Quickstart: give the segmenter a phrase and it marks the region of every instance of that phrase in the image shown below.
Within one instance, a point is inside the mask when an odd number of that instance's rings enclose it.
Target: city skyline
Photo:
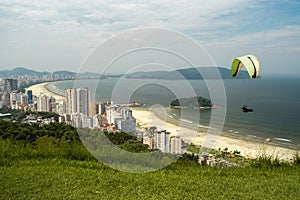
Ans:
[[[65,123],[73,126],[76,128],[87,128],[110,132],[110,133],[123,132],[136,137],[136,139],[144,144],[147,144],[149,149],[157,149],[164,153],[178,154],[182,154],[182,141],[179,135],[171,136],[171,132],[164,130],[159,131],[152,127],[145,129],[141,127],[137,126],[137,122],[134,116],[129,104],[114,104],[111,102],[90,102],[89,90],[87,87],[71,88],[67,88],[65,91],[65,98],[58,100],[54,97],[58,95],[49,91],[45,92],[39,92],[27,89],[24,93],[17,90],[20,88],[13,88],[18,85],[17,83],[17,79],[5,79],[5,86],[3,90],[0,90],[0,109],[5,109],[8,111],[16,110],[22,112],[26,111],[28,113],[22,118],[22,123],[43,125],[53,122]],[[39,115],[39,112],[50,113],[56,113],[58,120],[53,117],[43,119],[43,117]],[[13,121],[12,114],[8,113],[2,114],[0,115],[7,120]],[[33,92],[38,95],[33,96]]]
[[[46,69],[52,71],[65,69],[76,72],[83,61],[92,50],[102,42],[119,33],[133,28],[148,27],[172,29],[193,39],[204,47],[218,66],[230,67],[231,62],[234,57],[249,53],[256,54],[261,60],[263,66],[262,73],[277,73],[300,74],[298,66],[299,60],[300,40],[299,36],[300,30],[300,6],[299,2],[290,0],[280,1],[259,0],[254,2],[248,0],[224,2],[225,1],[153,1],[149,2],[143,1],[113,1],[92,1],[86,4],[73,2],[47,1],[38,2],[4,1],[0,2],[0,22],[1,26],[0,35],[1,48],[0,57],[1,61],[0,70],[21,66],[32,69],[42,71]],[[156,39],[162,43],[166,41],[164,37]],[[122,73],[122,65],[114,73]]]

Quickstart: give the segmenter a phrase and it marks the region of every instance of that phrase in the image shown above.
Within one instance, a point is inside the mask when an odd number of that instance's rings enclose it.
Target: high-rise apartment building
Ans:
[[[84,87],[80,88],[78,88],[77,91],[77,112],[84,115],[89,116],[89,93],[88,88]]]
[[[6,91],[3,91],[1,94],[1,106],[4,107],[2,106],[6,107],[10,107],[10,93]]]
[[[41,94],[38,95],[37,104],[37,111],[48,112],[52,112],[56,110],[56,102],[54,97],[50,96],[49,96],[46,94],[41,93]]]
[[[109,105],[111,106],[107,107],[106,111],[107,119],[107,123],[110,124],[115,124],[115,120],[118,119],[122,119],[121,111],[122,107],[119,105]]]
[[[106,107],[111,103],[107,102],[99,102],[97,103],[96,104],[96,108],[95,108],[96,110],[96,114],[103,115],[106,111]]]
[[[19,94],[15,92],[11,92],[10,95],[10,107],[14,109],[16,109],[16,106],[17,102],[20,98],[19,99]]]
[[[49,96],[45,94],[39,94],[38,96],[37,107],[37,111],[42,111],[49,112],[50,108],[49,103]]]
[[[58,103],[58,110],[57,111],[60,116],[63,116],[66,112],[66,104],[64,100],[60,100]]]
[[[4,90],[8,92],[17,91],[18,89],[18,83],[17,79],[5,79],[4,88]]]
[[[136,132],[136,120],[134,118],[130,119],[126,118],[120,118],[122,119],[117,119],[116,122],[117,128],[122,131],[128,133],[134,134],[135,136]]]
[[[66,113],[69,114],[82,114],[88,116],[89,116],[89,93],[88,88],[82,87],[84,88],[75,88],[67,89],[66,94],[67,98],[66,107]]]
[[[73,88],[69,89],[67,89],[66,92],[67,99],[66,106],[66,113],[69,114],[73,114],[77,113],[77,89]]]
[[[182,141],[180,137],[178,136],[173,136],[172,138],[171,136],[170,145],[170,153],[173,154],[181,154],[182,152]]]
[[[153,149],[154,147],[154,137],[149,135],[145,136],[143,138],[143,144],[144,144],[148,145],[150,149]]]
[[[170,132],[166,132],[166,130],[161,130],[163,131],[159,131],[154,134],[155,148],[160,150],[165,153],[169,153],[170,151]]]
[[[28,98],[28,102],[29,104],[33,103],[33,97],[32,90],[28,90],[26,91]]]
[[[20,101],[21,101],[21,105],[27,105],[29,100],[28,99],[28,95],[26,94],[21,94]]]

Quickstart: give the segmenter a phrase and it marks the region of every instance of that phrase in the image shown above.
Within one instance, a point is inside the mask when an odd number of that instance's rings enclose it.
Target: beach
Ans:
[[[42,93],[45,94],[46,94],[55,98],[57,102],[58,101],[67,99],[63,96],[53,92],[46,88],[47,83],[48,84],[52,84],[48,82],[44,82],[46,83],[41,83],[33,85],[25,89],[28,90],[32,90],[33,95],[36,96],[37,96]]]
[[[210,137],[209,139],[213,140],[211,148],[218,150],[219,148],[223,150],[223,149],[228,148],[228,151],[232,151],[236,150],[240,151],[242,156],[247,156],[250,158],[257,158],[258,156],[265,155],[270,156],[274,158],[278,158],[282,160],[287,160],[293,159],[296,153],[300,153],[300,151],[298,150],[272,145],[267,142],[258,142],[229,137],[222,134],[218,136]],[[198,145],[203,145],[203,143],[208,136],[208,135],[205,131],[200,132],[194,128],[188,128],[184,127],[168,122],[162,113],[164,112],[157,113],[157,110],[159,109],[153,110],[145,108],[129,108],[133,110],[133,116],[136,118],[138,127],[141,130],[154,126],[157,127],[157,130],[164,130],[171,132],[171,136],[180,136],[184,141]]]
[[[278,158],[284,160],[291,160],[296,153],[300,154],[300,150],[291,149],[286,147],[278,146],[265,142],[252,141],[245,139],[235,138],[226,136],[223,132],[219,135],[215,136],[208,136],[207,131],[199,131],[196,127],[182,126],[172,123],[167,120],[167,116],[165,111],[163,107],[150,108],[130,107],[133,112],[132,112],[137,121],[137,128],[143,131],[147,128],[154,126],[157,127],[157,130],[165,130],[171,133],[171,136],[180,136],[185,142],[203,146],[204,142],[209,140],[210,146],[208,147],[218,150],[219,148],[223,150],[223,149],[228,148],[228,151],[232,151],[237,150],[241,152],[241,155],[247,156],[251,158],[255,158],[261,155],[266,155]],[[48,82],[46,83],[42,83],[30,86],[27,90],[32,90],[34,95],[38,95],[42,93],[53,96],[57,101],[61,100],[65,100],[65,97],[53,92],[46,88],[46,84],[52,84]]]

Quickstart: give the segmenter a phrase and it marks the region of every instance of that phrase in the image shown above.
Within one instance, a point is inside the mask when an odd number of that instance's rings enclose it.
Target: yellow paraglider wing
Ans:
[[[251,78],[255,78],[258,76],[260,68],[260,64],[258,59],[256,56],[250,55],[246,55],[234,59],[232,63],[231,72],[232,70],[232,76],[235,77],[239,72],[243,66],[245,67],[248,73]]]

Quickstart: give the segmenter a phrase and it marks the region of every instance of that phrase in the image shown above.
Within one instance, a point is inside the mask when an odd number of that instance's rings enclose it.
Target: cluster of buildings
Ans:
[[[61,100],[57,105],[57,112],[60,116],[58,121],[67,123],[79,128],[99,128],[111,132],[120,131],[133,134],[139,137],[143,143],[148,145],[150,149],[158,149],[165,153],[178,154],[182,154],[182,139],[178,136],[171,136],[171,133],[165,130],[159,131],[147,131],[143,133],[137,131],[136,120],[132,114],[132,110],[128,109],[128,105],[113,104],[110,102],[106,102],[90,103],[89,96],[89,89],[84,87],[85,88],[72,88],[66,90],[66,101]]]
[[[62,100],[59,102],[58,107],[58,113],[60,116],[59,121],[67,123],[79,128],[91,128],[95,125],[93,125],[92,117],[90,117],[89,109],[89,92],[87,88],[72,88],[66,90],[66,101]]]
[[[128,132],[135,134],[136,132],[136,120],[132,115],[132,111],[120,105],[114,105],[110,102],[103,102],[91,103],[89,97],[89,90],[85,87],[79,88],[71,88],[66,90],[66,100],[60,100],[57,105],[57,112],[60,116],[58,121],[73,125],[74,127],[81,128],[100,128],[112,132],[119,130],[119,131]]]
[[[119,105],[115,105],[108,103],[100,107],[103,109],[102,115],[102,119],[104,119],[104,123],[100,123],[100,127],[105,128],[106,130],[114,132],[114,131],[119,130],[127,133],[131,133],[137,136],[143,143],[148,145],[150,149],[159,149],[161,152],[175,154],[182,154],[182,139],[178,136],[171,136],[171,133],[164,130],[160,131],[156,131],[156,129],[149,129],[144,132],[138,131],[136,127],[136,119],[132,115],[132,111],[125,106]]]
[[[217,167],[221,168],[228,167],[238,167],[239,165],[235,163],[230,162],[220,157],[216,157],[215,155],[203,152],[200,156],[198,160],[198,163],[202,165],[207,165],[213,167]]]
[[[78,128],[99,128],[104,129],[110,132],[118,131],[129,132],[135,134],[136,132],[136,120],[132,115],[132,111],[120,105],[114,105],[110,102],[103,102],[91,103],[90,101],[88,88],[84,87],[78,88],[71,88],[66,90],[66,99],[58,101],[59,102],[52,101],[52,97],[44,98],[45,94],[39,94],[37,102],[41,105],[48,105],[49,110],[57,113],[60,115],[59,122],[63,122],[71,125]]]
[[[25,93],[20,92],[18,89],[18,80],[16,79],[5,79],[0,81],[1,82],[0,87],[0,108],[1,108],[5,107],[14,109],[25,110],[29,109],[29,104],[33,104],[33,98],[32,91],[30,91],[30,90]]]
[[[109,102],[103,102],[91,103],[90,101],[88,88],[84,87],[67,89],[65,95],[66,98],[58,101],[52,96],[42,93],[34,97],[31,90],[28,90],[24,93],[18,91],[18,79],[5,79],[0,94],[0,108],[6,107],[8,108],[27,111],[28,110],[42,112],[56,112],[59,116],[59,122],[66,123],[78,128],[98,128],[109,132],[122,131],[127,133],[131,133],[136,136],[141,135],[140,139],[143,143],[148,145],[152,149],[158,149],[165,153],[181,154],[182,140],[177,136],[171,137],[171,134],[165,130],[159,131],[146,131],[146,133],[137,132],[136,121],[132,114],[132,110],[128,109],[128,105],[116,105]],[[29,116],[26,122],[31,123],[37,122],[40,120],[34,116]]]
[[[30,114],[28,115],[27,115],[23,118],[22,123],[31,124],[39,123],[40,125],[51,124],[49,123],[54,123],[56,122],[54,118],[54,117],[47,118],[43,118],[43,117],[37,114]]]
[[[21,74],[21,72],[17,75],[3,76],[0,79],[0,89],[2,89],[3,91],[4,83],[5,79],[13,79],[17,81],[17,85],[19,88],[38,83],[54,81],[68,80],[77,78],[76,77],[76,74],[72,75],[73,74],[69,74],[49,73],[36,73],[31,75],[26,73],[27,72],[25,71],[24,72],[25,74],[19,75]]]
[[[105,75],[89,73],[77,73],[66,71],[57,71],[52,73],[48,72],[39,72],[21,67],[18,67],[11,70],[12,71],[7,70],[7,72],[2,71],[0,74],[0,91],[3,86],[4,79],[10,78],[13,79],[17,80],[19,89],[21,87],[23,88],[27,86],[39,83],[48,82],[67,80],[82,79],[97,79],[105,77],[118,77],[121,75]]]
[[[178,136],[171,136],[171,133],[166,131],[167,130],[164,130],[160,131],[149,131],[145,134],[143,136],[143,144],[147,144],[151,149],[159,149],[161,152],[175,154],[182,154],[182,141],[180,137]]]
[[[109,104],[109,106],[107,106],[105,110],[106,110],[104,117],[106,117],[107,121],[108,128],[112,131],[116,130],[120,130],[124,132],[136,134],[136,120],[132,115],[132,110],[128,109],[129,108],[124,108],[124,106],[120,105],[115,105]]]
[[[0,108],[4,108],[20,110],[27,111],[34,111],[53,112],[57,112],[58,110],[58,105],[54,97],[50,96],[46,94],[40,94],[36,97],[37,96],[33,96],[33,94],[32,90],[28,90],[24,92],[19,91],[18,86],[18,80],[16,79],[5,79],[0,90]]]

